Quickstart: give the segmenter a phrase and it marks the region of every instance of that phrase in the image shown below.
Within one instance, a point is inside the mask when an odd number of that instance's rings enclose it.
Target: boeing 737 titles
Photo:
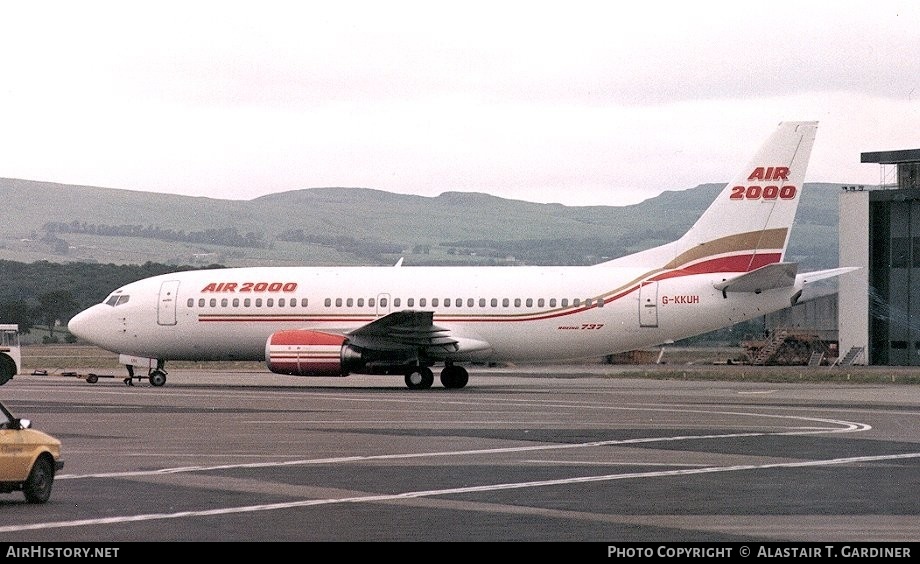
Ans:
[[[269,267],[187,271],[153,277],[125,285],[69,321],[69,330],[81,339],[117,353],[155,359],[147,376],[154,387],[165,384],[167,360],[264,360],[272,372],[297,376],[345,376],[352,373],[401,375],[410,389],[430,388],[434,381],[432,366],[441,365],[440,380],[444,388],[463,388],[470,378],[463,362],[533,362],[596,358],[697,335],[795,305],[806,284],[852,270],[841,268],[802,274],[784,258],[816,132],[817,122],[783,122],[685,235],[674,242],[592,266],[578,267],[341,267]]]

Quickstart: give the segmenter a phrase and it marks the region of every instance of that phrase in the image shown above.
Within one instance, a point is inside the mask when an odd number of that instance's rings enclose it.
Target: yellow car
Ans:
[[[29,503],[45,503],[50,497],[56,472],[64,467],[61,457],[61,441],[43,432],[31,429],[31,420],[15,418],[4,405],[0,402],[0,494],[21,490]]]

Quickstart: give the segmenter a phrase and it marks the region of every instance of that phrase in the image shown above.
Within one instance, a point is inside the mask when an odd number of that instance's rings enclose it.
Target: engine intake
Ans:
[[[277,332],[271,335],[266,342],[265,357],[268,369],[274,373],[301,376],[346,376],[353,370],[360,370],[364,364],[360,350],[349,344],[347,337],[341,335],[305,330],[291,330]]]

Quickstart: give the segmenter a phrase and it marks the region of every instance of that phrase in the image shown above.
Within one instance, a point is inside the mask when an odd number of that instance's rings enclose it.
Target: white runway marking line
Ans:
[[[738,471],[835,465],[920,458],[920,453],[905,453],[907,454],[867,456],[810,461],[753,465],[743,465],[662,471],[577,477],[560,479],[419,491],[391,494],[312,500],[222,508],[206,510],[119,516],[105,518],[5,526],[0,527],[0,533],[99,525],[197,517],[280,510],[315,506],[350,503],[367,503],[470,493],[532,488],[630,479],[655,478]]]
[[[572,443],[448,451],[370,455],[357,455],[327,458],[255,463],[234,464],[210,466],[193,466],[152,470],[86,474],[63,474],[56,476],[58,480],[93,478],[110,478],[147,476],[188,472],[198,472],[234,469],[347,463],[356,462],[463,456],[574,449],[649,443],[748,437],[861,432],[871,430],[871,426],[863,423],[788,415],[760,414],[694,410],[681,410],[687,412],[711,414],[755,416],[761,417],[798,420],[834,425],[836,427],[800,427],[789,431],[735,433],[704,435],[686,435],[667,437],[653,437]]]

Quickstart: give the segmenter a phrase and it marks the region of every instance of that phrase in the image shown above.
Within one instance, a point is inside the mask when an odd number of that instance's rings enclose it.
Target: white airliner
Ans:
[[[847,267],[798,275],[796,264],[783,261],[817,127],[817,122],[784,122],[685,235],[675,242],[588,267],[402,267],[254,267],[180,272],[144,279],[115,290],[105,301],[76,315],[68,328],[77,337],[114,352],[156,359],[147,376],[154,387],[165,384],[167,360],[264,360],[271,372],[299,376],[344,376],[351,373],[403,375],[409,389],[430,388],[434,379],[431,366],[443,364],[439,379],[445,388],[463,388],[469,380],[463,362],[531,362],[598,358],[700,334],[794,305],[806,284],[850,271]]]

